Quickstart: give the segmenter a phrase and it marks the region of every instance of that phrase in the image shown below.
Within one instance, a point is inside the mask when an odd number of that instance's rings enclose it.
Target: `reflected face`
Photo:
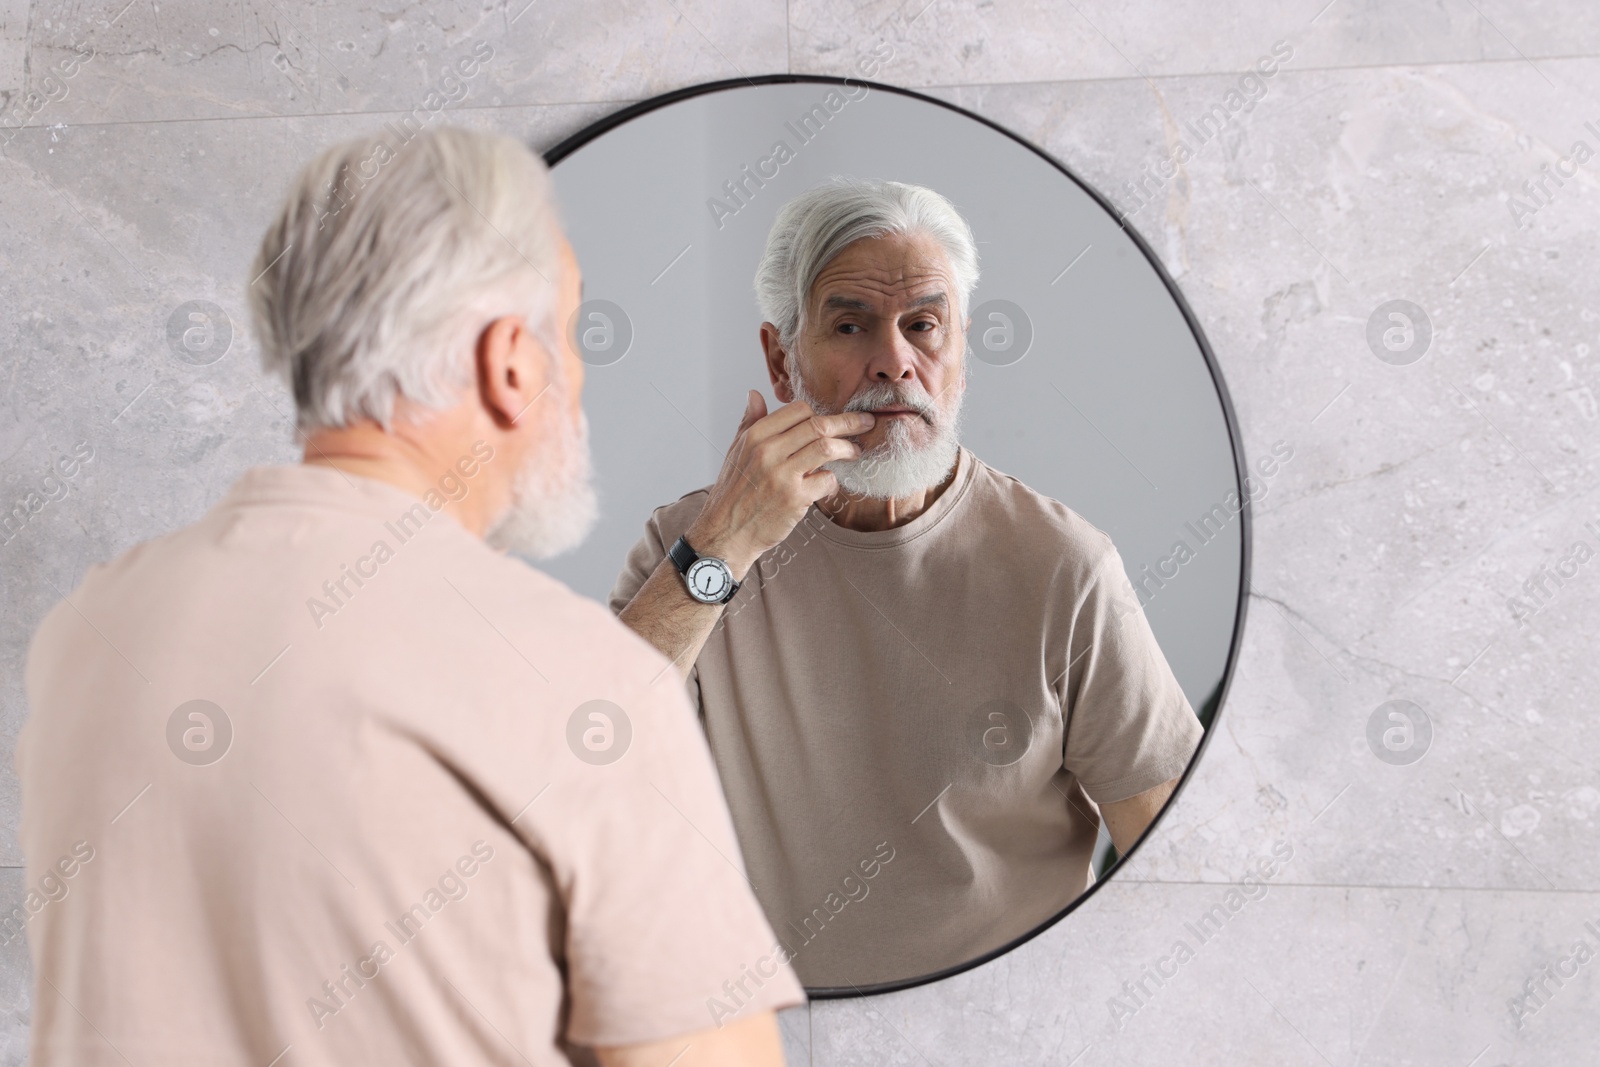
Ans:
[[[915,451],[931,446],[938,436],[936,427],[952,419],[964,393],[964,324],[955,320],[959,295],[944,251],[934,239],[919,235],[886,235],[853,242],[821,271],[812,287],[801,332],[794,345],[805,392],[833,411],[843,410],[855,397],[870,390],[882,393],[867,409],[878,417],[874,428],[854,439],[869,454],[897,437]],[[789,403],[795,395],[786,382],[780,386],[779,399]]]

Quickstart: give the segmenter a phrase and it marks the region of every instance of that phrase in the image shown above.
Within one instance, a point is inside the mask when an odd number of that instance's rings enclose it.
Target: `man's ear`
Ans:
[[[510,429],[549,385],[552,354],[548,353],[521,315],[505,315],[490,322],[479,335],[476,350],[477,380],[480,402],[497,427]]]
[[[795,395],[790,385],[787,364],[787,353],[780,343],[777,327],[769,322],[762,322],[759,335],[763,349],[767,368],[776,399],[781,403],[786,404],[793,402]]]

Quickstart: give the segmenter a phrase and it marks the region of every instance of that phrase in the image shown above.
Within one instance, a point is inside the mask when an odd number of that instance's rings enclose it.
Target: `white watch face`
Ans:
[[[697,560],[689,567],[685,575],[691,594],[697,599],[706,603],[716,603],[721,601],[727,594],[733,583],[731,572],[721,560],[705,557]]]

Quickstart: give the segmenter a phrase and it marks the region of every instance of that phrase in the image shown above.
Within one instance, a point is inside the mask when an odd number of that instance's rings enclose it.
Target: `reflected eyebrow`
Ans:
[[[838,295],[834,295],[825,299],[821,310],[844,309],[866,311],[871,310],[867,302],[859,299]],[[941,308],[947,307],[946,295],[941,291],[935,291],[917,299],[908,305],[908,310],[915,310],[927,306],[937,305]]]

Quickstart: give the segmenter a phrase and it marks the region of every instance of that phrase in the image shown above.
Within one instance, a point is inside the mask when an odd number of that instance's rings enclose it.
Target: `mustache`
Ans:
[[[856,393],[842,408],[840,412],[869,411],[890,406],[902,406],[912,409],[929,425],[938,425],[940,412],[932,396],[919,386],[914,384],[902,386],[897,383],[879,382],[868,386]]]

